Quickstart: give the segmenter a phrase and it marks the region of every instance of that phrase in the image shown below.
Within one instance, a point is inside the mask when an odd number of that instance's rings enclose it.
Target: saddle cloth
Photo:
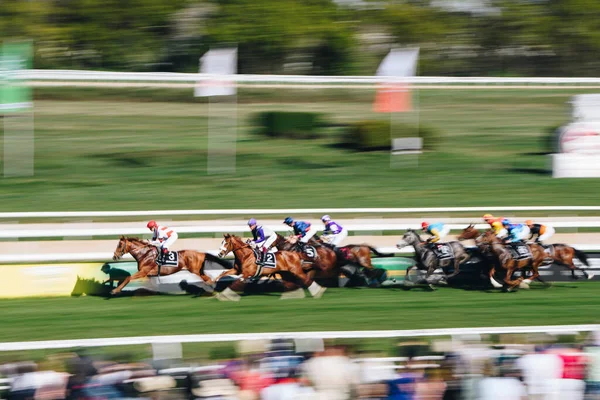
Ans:
[[[512,243],[507,247],[510,249],[512,257],[516,260],[518,261],[523,260],[528,258],[532,258],[532,255],[529,248],[530,247],[525,244],[521,243]]]
[[[317,255],[317,251],[315,247],[311,246],[305,246],[303,250],[304,254],[314,260],[315,259]]]
[[[271,252],[267,252],[263,261],[263,265],[261,266],[268,268],[276,268],[276,259],[275,254]],[[254,250],[254,254],[257,261],[259,259],[261,255],[258,250]]]
[[[160,264],[163,266],[177,266],[178,264],[178,253],[175,251],[169,251],[165,257],[163,262]]]
[[[451,246],[447,243],[435,243],[432,245],[434,253],[438,259],[439,260],[446,260],[454,258],[454,252]]]

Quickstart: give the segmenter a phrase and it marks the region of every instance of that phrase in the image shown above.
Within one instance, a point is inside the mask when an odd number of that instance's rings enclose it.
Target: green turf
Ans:
[[[372,93],[365,90],[354,96],[316,96],[311,103],[310,91],[281,91],[269,96],[240,96],[237,150],[237,169],[235,175],[207,175],[207,103],[129,101],[112,99],[78,101],[40,100],[35,103],[36,148],[35,175],[29,178],[0,178],[0,211],[80,210],[225,208],[364,207],[397,207],[503,205],[596,205],[600,189],[600,179],[552,179],[549,173],[549,158],[545,154],[547,129],[567,120],[567,99],[577,92],[565,90],[421,90],[418,99],[420,121],[439,130],[438,151],[422,154],[418,164],[391,168],[389,151],[359,153],[336,147],[342,128],[328,128],[319,140],[268,140],[254,134],[251,115],[262,110],[298,110],[323,112],[334,123],[345,123],[367,118],[389,118],[388,114],[373,114]],[[417,122],[417,113],[395,117],[394,121]],[[158,92],[152,92],[153,100],[160,99]]]
[[[152,335],[281,331],[405,329],[599,323],[599,282],[558,283],[547,290],[535,285],[531,289],[511,293],[468,291],[445,288],[432,293],[416,289],[408,291],[400,289],[329,289],[321,299],[279,300],[278,294],[246,297],[239,303],[223,303],[211,298],[194,298],[183,296],[164,296],[114,299],[108,300],[91,297],[0,300],[0,314],[2,318],[0,341],[11,341]]]

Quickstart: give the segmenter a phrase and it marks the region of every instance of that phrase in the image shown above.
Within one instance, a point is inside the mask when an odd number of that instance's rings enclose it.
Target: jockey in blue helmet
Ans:
[[[508,233],[508,237],[506,239],[507,242],[514,243],[522,241],[529,237],[530,233],[530,230],[528,226],[524,224],[513,224],[507,219],[505,219],[501,222],[506,229]]]
[[[298,238],[300,243],[306,244],[317,232],[317,229],[312,227],[310,223],[302,221],[294,221],[292,217],[288,217],[284,219],[284,224],[285,224],[293,228],[294,233]]]

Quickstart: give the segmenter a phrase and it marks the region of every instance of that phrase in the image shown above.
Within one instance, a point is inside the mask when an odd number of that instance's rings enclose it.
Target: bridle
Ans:
[[[237,251],[247,247],[250,247],[250,245],[246,243],[244,243],[239,247],[235,248],[232,246],[233,247],[224,254],[225,255],[230,253],[234,253]],[[227,246],[228,248],[231,243],[232,245],[232,242],[227,243]],[[227,248],[224,249],[227,250]],[[230,238],[232,238],[231,236]],[[225,240],[227,240],[226,238]]]
[[[132,252],[146,248],[147,248],[155,247],[149,244],[144,244],[142,243],[140,247],[133,248],[128,251],[127,250],[127,245],[132,243],[131,239],[126,238],[125,239],[121,239],[122,244],[119,247],[115,253],[116,258],[114,259],[119,259],[125,255],[127,253],[133,254]],[[142,256],[147,257],[147,253]],[[117,252],[119,252],[122,254],[117,254]]]

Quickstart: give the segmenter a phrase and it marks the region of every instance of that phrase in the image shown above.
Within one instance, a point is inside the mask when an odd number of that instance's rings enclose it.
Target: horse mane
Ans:
[[[128,237],[122,236],[121,239],[124,239],[128,241],[133,242],[144,244],[144,240],[137,237]]]

